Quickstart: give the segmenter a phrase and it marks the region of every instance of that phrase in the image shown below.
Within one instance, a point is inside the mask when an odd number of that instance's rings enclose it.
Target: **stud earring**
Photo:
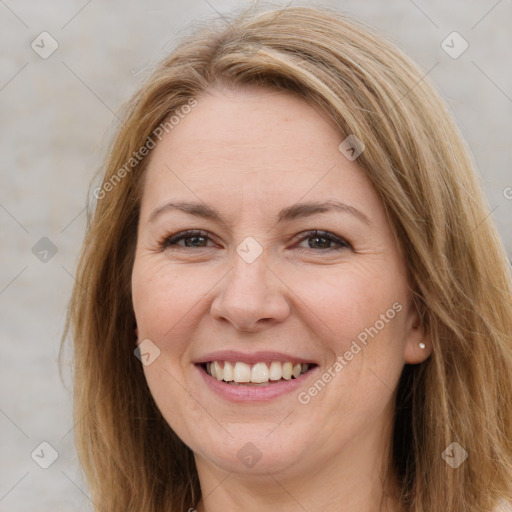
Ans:
[[[425,349],[426,347],[426,346],[422,341],[420,344],[419,342],[419,346],[421,349]]]

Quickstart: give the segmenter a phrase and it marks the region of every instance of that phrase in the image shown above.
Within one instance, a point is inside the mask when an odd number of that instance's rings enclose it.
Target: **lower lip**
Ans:
[[[237,402],[262,401],[269,401],[292,392],[297,391],[304,386],[304,382],[309,376],[315,372],[317,366],[298,377],[299,378],[274,383],[266,386],[249,386],[228,384],[223,381],[219,381],[211,376],[200,366],[196,365],[197,370],[208,387],[215,393],[225,399]]]

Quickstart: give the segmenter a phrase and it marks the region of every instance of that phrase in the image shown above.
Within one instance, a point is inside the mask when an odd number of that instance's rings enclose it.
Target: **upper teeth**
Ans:
[[[263,383],[271,381],[277,381],[283,378],[289,381],[292,377],[297,378],[309,369],[309,364],[286,362],[272,361],[269,366],[263,362],[256,363],[252,367],[246,363],[240,362],[232,363],[228,361],[214,361],[206,364],[207,373],[218,380],[223,380],[228,382],[233,381],[239,383]]]

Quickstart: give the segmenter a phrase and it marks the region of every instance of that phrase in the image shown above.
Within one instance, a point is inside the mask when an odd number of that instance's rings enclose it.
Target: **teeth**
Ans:
[[[265,363],[258,363],[253,366],[251,373],[251,382],[256,383],[263,383],[269,381],[269,369]]]
[[[291,362],[287,362],[282,365],[282,378],[289,380],[291,379],[293,371],[293,366]]]
[[[234,371],[233,373],[235,382],[240,382],[245,383],[251,381],[251,370],[250,366],[245,363],[237,362],[234,367]]]
[[[213,363],[213,367],[215,372],[215,376],[217,379],[218,381],[223,380],[223,369],[218,361],[216,361]]]
[[[223,380],[229,382],[234,380],[234,370],[233,365],[229,362],[226,361],[224,364],[223,375]]]
[[[267,384],[271,381],[275,382],[283,379],[288,380],[298,377],[309,369],[310,365],[305,363],[303,364],[299,363],[272,361],[269,366],[263,362],[256,363],[252,367],[246,363],[240,362],[233,363],[226,361],[214,361],[206,363],[206,370],[208,374],[220,381],[231,382],[234,384],[258,384],[263,385]]]
[[[282,366],[280,362],[276,361],[272,361],[272,362],[270,366],[270,376],[269,374],[270,380],[275,381],[280,380],[282,377]]]

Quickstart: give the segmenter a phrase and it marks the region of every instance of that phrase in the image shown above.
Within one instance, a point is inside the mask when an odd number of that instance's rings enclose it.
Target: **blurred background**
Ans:
[[[251,2],[218,0],[151,1],[48,0],[44,2],[0,0],[0,115],[2,134],[0,141],[1,186],[0,191],[1,258],[0,263],[0,512],[89,511],[92,506],[74,449],[71,391],[71,351],[65,352],[63,379],[59,374],[57,359],[67,304],[74,281],[75,265],[86,227],[85,209],[90,185],[105,156],[110,139],[119,123],[116,114],[158,61],[198,22],[242,10]],[[512,30],[512,0],[341,0],[317,2],[263,2],[263,6],[305,5],[333,7],[364,20],[383,32],[420,64],[451,107],[478,165],[489,203],[489,216],[497,225],[510,259],[512,255]]]

